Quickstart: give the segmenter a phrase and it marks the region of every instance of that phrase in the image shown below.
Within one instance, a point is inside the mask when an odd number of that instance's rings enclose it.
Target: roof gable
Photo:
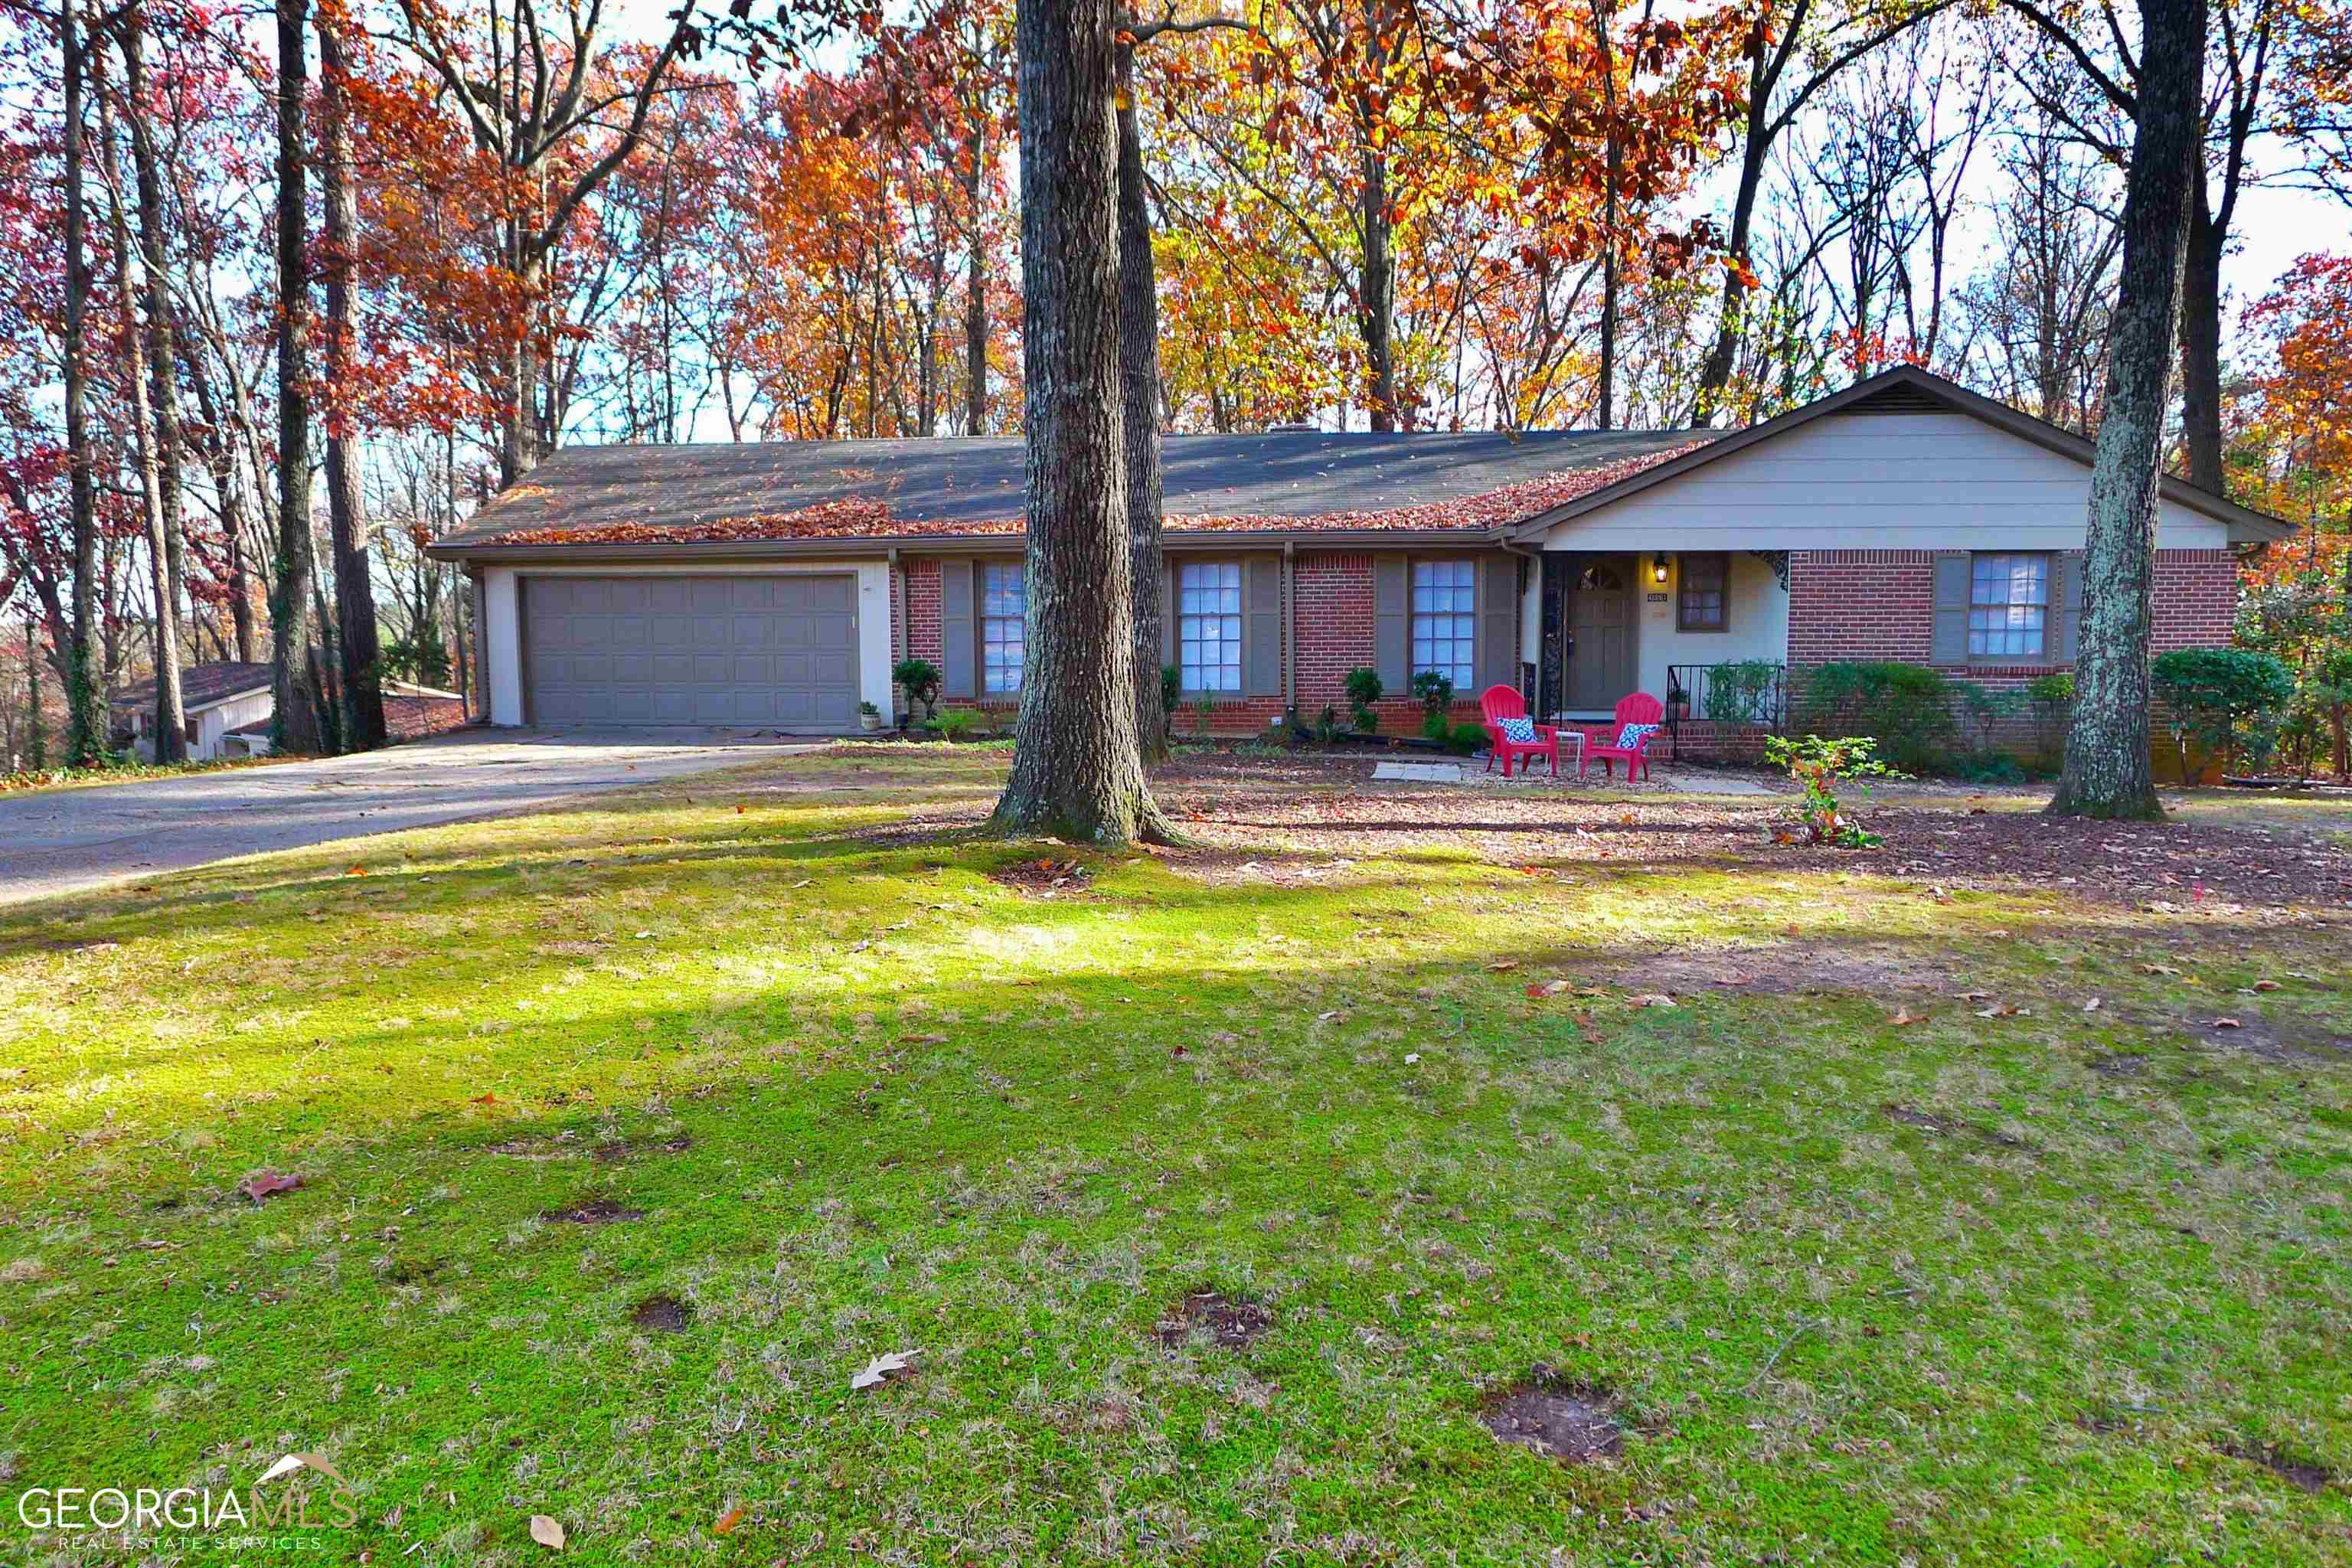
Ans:
[[[1509,531],[1514,542],[1537,539],[1562,522],[1587,516],[1663,482],[1836,414],[1958,413],[2089,468],[2095,453],[2092,440],[2018,411],[1914,365],[1899,366],[1776,417],[1649,466],[1623,479],[1527,519]],[[2293,525],[2208,493],[2169,474],[2161,477],[2162,500],[2226,525],[2232,543],[2266,542],[2292,535]]]

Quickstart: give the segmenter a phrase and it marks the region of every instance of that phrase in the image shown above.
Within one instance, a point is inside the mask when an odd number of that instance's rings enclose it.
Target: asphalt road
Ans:
[[[726,731],[603,732],[476,729],[355,756],[280,763],[166,779],[0,795],[0,906],[229,858],[540,807],[571,797],[740,764],[763,756],[819,749],[824,743]]]

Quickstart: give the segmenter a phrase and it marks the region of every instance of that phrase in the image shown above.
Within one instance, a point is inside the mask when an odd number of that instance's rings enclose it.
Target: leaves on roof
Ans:
[[[1681,445],[1603,464],[1562,471],[1465,497],[1386,509],[1297,514],[1169,515],[1165,527],[1173,531],[1400,531],[1490,529],[1510,525],[1587,495],[1704,445],[1713,437],[1704,437]],[[886,500],[842,500],[795,510],[684,524],[609,523],[581,526],[552,525],[502,533],[494,541],[500,544],[694,543],[778,540],[1024,535],[1025,518],[927,521],[898,518]]]

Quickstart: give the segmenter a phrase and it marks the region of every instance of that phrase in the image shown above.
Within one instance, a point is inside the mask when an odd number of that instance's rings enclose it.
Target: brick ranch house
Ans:
[[[1344,678],[1358,666],[1381,673],[1383,732],[1415,730],[1411,675],[1432,667],[1452,675],[1465,717],[1488,684],[1519,686],[1541,713],[1599,720],[1627,691],[1694,688],[1725,664],[1751,670],[1856,658],[1928,664],[1992,687],[2071,667],[2079,620],[2090,443],[1916,368],[1902,367],[1741,432],[1188,435],[1165,440],[1166,661],[1181,667],[1186,700],[1211,698],[1213,728],[1237,733],[1345,706]],[[1007,709],[1017,704],[1027,618],[1054,613],[1026,595],[1022,572],[1023,442],[1008,437],[564,448],[432,548],[470,574],[488,721],[497,725],[730,726],[823,733],[856,730],[861,700],[894,711],[893,662],[920,656],[941,668],[948,704]],[[2226,644],[2236,606],[2237,555],[2290,533],[2290,526],[2166,478],[2161,486],[2154,612],[2158,647]]]

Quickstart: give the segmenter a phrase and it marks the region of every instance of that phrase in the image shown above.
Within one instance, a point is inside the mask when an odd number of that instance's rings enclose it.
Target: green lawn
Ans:
[[[1003,753],[933,747],[845,749],[601,798],[576,810],[262,858],[0,915],[0,1487],[245,1485],[286,1451],[320,1453],[350,1481],[359,1521],[284,1561],[530,1563],[530,1515],[561,1521],[571,1558],[598,1563],[2342,1563],[2352,1560],[2352,928],[2344,910],[2157,912],[2039,883],[1949,889],[1874,873],[1874,858],[1487,857],[1444,840],[1288,839],[1276,804],[1325,809],[1290,784],[1171,782],[1210,849],[1154,858],[986,840],[964,826],[993,795]],[[1496,1442],[1481,1407],[1540,1365],[1614,1405],[1622,1454],[1576,1465]],[[1271,1326],[1245,1347],[1160,1331],[1192,1291],[1262,1305]],[[1674,803],[1584,796],[1585,838],[1634,816],[1675,832]],[[46,1534],[37,1561],[137,1561],[116,1542]],[[905,1350],[914,1374],[853,1393],[869,1358]],[[234,1188],[264,1166],[304,1182],[257,1205]],[[684,1306],[682,1332],[633,1321],[657,1296]],[[1512,795],[1482,806],[1488,838],[1515,830]]]

